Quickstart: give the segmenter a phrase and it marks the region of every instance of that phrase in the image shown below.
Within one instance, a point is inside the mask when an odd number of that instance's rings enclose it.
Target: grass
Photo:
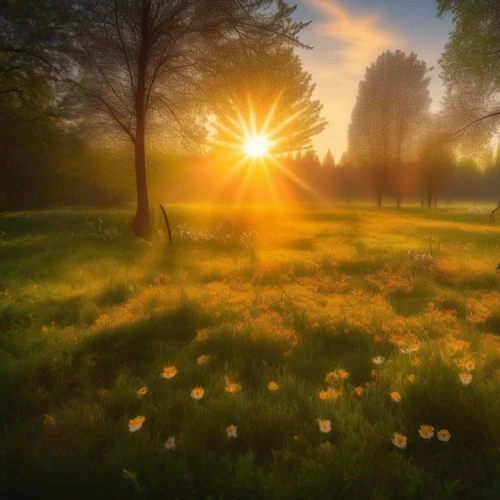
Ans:
[[[293,207],[231,207],[178,205],[167,207],[175,231],[175,248],[168,248],[160,218],[152,243],[135,240],[129,231],[130,210],[61,210],[0,214],[0,493],[3,498],[214,498],[290,499],[345,498],[500,498],[500,441],[500,279],[495,271],[499,258],[500,228],[481,216],[466,215],[463,208],[443,210]],[[429,237],[433,242],[433,260],[424,265],[408,257],[408,252],[429,253]],[[467,360],[475,363],[470,384],[460,382]],[[424,423],[434,426],[434,438],[423,440],[417,431]],[[127,423],[139,415],[146,418],[141,428],[131,434]],[[390,443],[395,431],[407,437],[405,450]],[[439,429],[449,429],[452,438],[446,443],[435,438]],[[165,366],[175,366],[179,372],[171,379],[161,377]],[[204,397],[197,401],[189,395],[194,387],[204,387]],[[320,432],[318,419],[330,420],[330,432]],[[175,450],[164,448],[168,437],[175,437]],[[340,369],[347,371],[347,378],[326,375]],[[226,428],[237,427],[237,438],[228,438]],[[400,393],[401,402],[391,400],[391,391]],[[386,359],[379,366],[372,361],[379,355]],[[267,389],[273,380],[279,390]]]

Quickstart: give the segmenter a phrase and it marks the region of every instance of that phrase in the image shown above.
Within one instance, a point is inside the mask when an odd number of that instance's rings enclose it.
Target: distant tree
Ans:
[[[341,157],[341,159],[335,170],[335,176],[337,180],[341,192],[346,201],[347,206],[349,207],[351,198],[355,187],[356,181],[355,169],[353,164],[348,157],[348,155],[344,152]]]
[[[418,159],[421,185],[427,200],[427,206],[431,207],[433,200],[435,205],[438,196],[446,180],[449,180],[455,167],[455,157],[453,149],[453,144],[450,140],[448,134],[442,132],[440,117],[435,117],[428,129],[426,134],[420,143]]]
[[[334,168],[335,166],[335,160],[333,155],[330,149],[328,149],[327,152],[324,157],[322,162],[322,166],[326,168]]]
[[[85,93],[88,107],[106,128],[116,131],[133,143],[137,189],[137,207],[132,229],[137,236],[147,236],[149,231],[149,204],[146,174],[146,144],[153,131],[161,127],[168,130],[168,136],[177,134],[186,139],[198,139],[200,135],[200,84],[204,62],[223,41],[245,39],[249,44],[264,40],[299,45],[297,34],[308,23],[292,22],[291,15],[295,9],[281,0],[100,0],[74,0],[75,10],[81,20],[78,33],[78,42],[81,48],[82,77],[81,86]]]
[[[226,42],[217,47],[212,60],[208,61],[210,68],[203,83],[208,95],[208,111],[217,118],[214,125],[217,131],[216,140],[222,145],[239,148],[247,135],[264,135],[270,140],[271,152],[276,154],[310,148],[312,137],[324,129],[326,122],[320,115],[322,107],[319,101],[311,99],[315,87],[310,74],[303,70],[300,58],[293,52],[293,48],[277,44],[273,41],[238,40]]]
[[[418,60],[414,53],[407,55],[399,50],[395,52],[385,51],[366,71],[364,79],[360,82],[356,103],[354,107],[348,132],[348,148],[349,156],[356,164],[365,167],[371,176],[375,189],[377,207],[381,206],[384,192],[392,175],[396,192],[397,206],[400,206],[401,197],[400,186],[394,173],[399,171],[404,161],[414,156],[416,137],[427,117],[431,100],[428,88],[430,80],[427,76],[428,70],[425,62]]]

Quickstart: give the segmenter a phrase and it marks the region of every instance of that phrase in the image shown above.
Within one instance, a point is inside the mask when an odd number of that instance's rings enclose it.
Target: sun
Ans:
[[[254,159],[261,159],[268,154],[270,146],[268,139],[262,135],[255,135],[247,137],[245,142],[243,145],[243,151],[247,157]]]

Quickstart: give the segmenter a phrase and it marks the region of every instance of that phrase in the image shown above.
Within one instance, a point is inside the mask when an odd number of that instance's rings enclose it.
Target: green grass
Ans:
[[[205,498],[220,499],[415,498],[500,498],[500,278],[495,271],[499,259],[500,229],[485,216],[466,215],[462,207],[445,210],[350,208],[174,205],[166,208],[174,228],[175,247],[169,249],[159,217],[153,242],[136,241],[130,233],[131,210],[59,210],[0,214],[0,490],[1,498]],[[451,441],[424,440],[417,433],[423,423],[451,431]],[[407,252],[428,253],[431,237],[434,257],[430,265],[413,262]],[[459,377],[467,360],[475,361],[471,384],[463,386]],[[407,436],[407,449],[397,449],[390,441],[396,431]],[[326,383],[326,374],[342,367],[349,377]],[[144,415],[143,428],[131,434],[128,420]],[[160,376],[165,366],[176,366],[178,375],[168,380]],[[240,244],[251,228],[257,232],[254,246]],[[336,400],[323,400],[318,396],[330,386],[336,390]],[[204,387],[204,396],[199,402],[189,396],[193,387]],[[320,433],[318,419],[330,420],[331,432]],[[237,425],[237,439],[227,438],[226,427]],[[169,436],[176,437],[175,451],[164,449]],[[240,384],[241,391],[226,392],[226,383]],[[227,240],[204,239],[204,230]],[[402,395],[399,404],[390,400],[393,390]],[[383,365],[372,363],[375,356],[385,356]],[[278,383],[279,391],[268,391],[270,381]],[[418,352],[406,355],[401,349],[416,347]],[[201,355],[211,356],[205,364],[196,363]],[[142,398],[136,392],[144,386],[149,390]],[[183,239],[178,224],[186,224]]]

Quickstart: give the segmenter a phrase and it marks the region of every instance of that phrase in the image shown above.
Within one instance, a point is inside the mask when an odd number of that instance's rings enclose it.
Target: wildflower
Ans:
[[[411,361],[411,365],[415,367],[419,367],[421,364],[421,362],[419,358],[416,358]]]
[[[415,380],[415,375],[412,374],[408,376],[408,380],[413,383]]]
[[[463,385],[467,385],[471,382],[472,378],[472,374],[468,373],[462,373],[458,375]]]
[[[339,369],[337,370],[339,378],[343,379],[347,379],[349,377],[349,373],[345,370],[343,369]]]
[[[325,380],[326,383],[329,383],[335,380],[337,380],[337,375],[336,371],[331,371],[333,372],[330,372],[326,375]]]
[[[400,349],[400,353],[401,352],[405,354],[411,354],[418,351],[418,348],[412,347],[413,348]]]
[[[140,397],[141,397],[148,393],[148,388],[146,387],[142,387],[137,391],[137,395]]]
[[[129,432],[135,432],[139,430],[142,426],[145,420],[145,416],[137,416],[136,418],[129,420],[128,424],[129,430]]]
[[[372,358],[372,362],[375,364],[379,365],[383,363],[385,360],[386,359],[382,356],[377,356],[379,357]]]
[[[418,431],[420,435],[423,439],[431,439],[434,435],[434,430],[433,426],[429,425],[421,425],[419,431]]]
[[[237,426],[233,425],[231,425],[226,428],[226,430],[228,438],[237,438]]]
[[[207,363],[210,357],[210,355],[205,355],[207,354],[203,355],[202,355],[197,358],[197,364],[202,365]]]
[[[275,391],[279,390],[279,386],[278,385],[275,381],[271,381],[267,386],[268,390],[271,391]]]
[[[393,402],[398,402],[398,404],[401,400],[401,396],[399,392],[398,392],[395,391],[390,393],[390,396]]]
[[[172,437],[168,437],[165,443],[165,448],[169,450],[174,450],[176,445],[176,442],[175,437],[171,436]]]
[[[46,426],[50,427],[54,427],[56,424],[56,420],[50,415],[45,413],[43,421]]]
[[[361,396],[361,395],[363,391],[363,390],[362,386],[359,386],[354,388],[354,392],[359,396]]]
[[[169,367],[164,367],[164,369],[162,373],[162,377],[167,378],[165,379],[170,379],[174,377],[175,377],[178,372],[177,368],[174,366],[167,366]]]
[[[407,445],[407,437],[403,435],[398,433],[394,433],[393,436],[392,440],[392,444],[398,448],[403,449],[405,449]]]
[[[464,365],[465,369],[469,372],[474,370],[475,368],[475,362],[472,360],[468,360]]]
[[[321,420],[320,418],[319,423],[319,430],[324,433],[327,433],[331,431],[331,421],[329,420]]]
[[[241,388],[242,388],[240,384],[236,383],[230,381],[229,377],[226,376],[224,377],[226,382],[225,391],[231,393],[237,392],[241,390]]]
[[[330,386],[326,391],[321,391],[319,394],[319,398],[323,400],[334,400],[341,394]]]
[[[438,439],[443,442],[447,442],[449,441],[451,437],[451,433],[446,429],[442,429],[438,431],[437,436]]]
[[[191,392],[191,397],[194,399],[199,400],[203,398],[204,394],[204,388],[200,387],[195,387],[197,388],[193,388]]]

